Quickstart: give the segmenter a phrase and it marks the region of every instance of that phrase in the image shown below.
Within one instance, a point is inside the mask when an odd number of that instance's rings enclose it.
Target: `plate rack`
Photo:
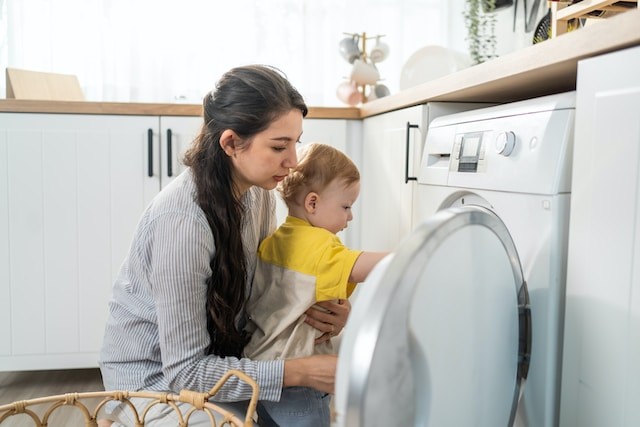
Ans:
[[[569,21],[579,18],[604,18],[636,8],[637,8],[637,0],[626,1],[612,0],[583,0],[579,2],[565,1],[551,1],[552,19],[552,37],[566,33],[569,29]]]

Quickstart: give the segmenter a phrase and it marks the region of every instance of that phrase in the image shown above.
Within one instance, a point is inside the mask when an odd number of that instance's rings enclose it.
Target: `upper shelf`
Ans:
[[[555,1],[551,2],[552,16],[552,37],[568,32],[569,21],[578,18],[588,18],[609,17],[616,14],[630,11],[633,7],[637,8],[637,0],[624,1],[614,0],[583,0],[576,3],[569,1]]]

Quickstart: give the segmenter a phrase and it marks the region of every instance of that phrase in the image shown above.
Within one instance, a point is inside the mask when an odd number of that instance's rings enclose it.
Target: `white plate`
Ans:
[[[400,84],[400,89],[403,90],[417,85],[446,75],[471,66],[471,59],[466,55],[456,51],[441,46],[433,45],[429,45],[421,48],[412,54],[404,65],[401,71]]]

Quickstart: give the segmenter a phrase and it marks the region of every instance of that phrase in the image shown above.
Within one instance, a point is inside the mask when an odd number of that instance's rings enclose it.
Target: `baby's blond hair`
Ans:
[[[360,175],[356,166],[350,158],[341,151],[329,145],[318,143],[312,143],[302,149],[299,156],[298,164],[280,184],[278,190],[287,206],[301,205],[306,195],[310,192],[320,192],[336,179],[343,180],[346,187],[360,180]]]

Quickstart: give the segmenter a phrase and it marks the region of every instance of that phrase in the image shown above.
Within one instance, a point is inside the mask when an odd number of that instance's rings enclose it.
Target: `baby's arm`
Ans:
[[[377,263],[389,253],[387,252],[362,252],[356,261],[352,269],[351,274],[349,280],[353,283],[359,283],[364,281],[370,272]]]

